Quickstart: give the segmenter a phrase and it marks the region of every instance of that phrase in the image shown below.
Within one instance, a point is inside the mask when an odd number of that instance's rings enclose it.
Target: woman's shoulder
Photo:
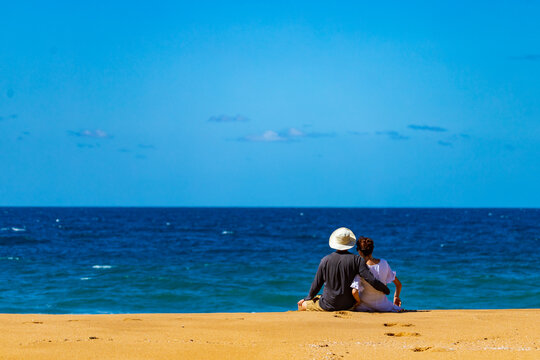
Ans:
[[[379,266],[389,266],[388,262],[385,259],[381,258],[379,260]]]
[[[384,259],[381,258],[379,263],[379,267],[382,269],[383,268],[390,270],[388,271],[393,271],[391,267],[388,262]]]

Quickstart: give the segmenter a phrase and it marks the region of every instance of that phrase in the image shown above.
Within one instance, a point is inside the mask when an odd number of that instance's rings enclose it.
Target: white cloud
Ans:
[[[295,128],[290,128],[287,132],[288,136],[291,137],[301,137],[306,136],[306,134],[300,130],[299,130]]]
[[[335,134],[325,133],[305,132],[296,128],[289,128],[282,131],[277,132],[273,130],[267,130],[261,134],[248,135],[239,139],[239,141],[258,142],[286,142],[295,141],[304,138],[312,138],[331,137]]]
[[[246,137],[239,139],[241,140],[253,142],[281,142],[288,141],[289,139],[272,130],[268,130],[258,135],[252,135],[244,136]]]

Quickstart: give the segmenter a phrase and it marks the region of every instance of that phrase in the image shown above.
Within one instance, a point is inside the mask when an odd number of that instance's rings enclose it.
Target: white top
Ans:
[[[402,309],[398,306],[394,305],[385,295],[385,294],[379,291],[374,288],[362,278],[358,275],[356,275],[351,286],[351,288],[357,289],[362,303],[354,310],[359,311],[395,312]],[[387,284],[395,280],[396,276],[396,272],[392,271],[387,261],[383,259],[380,259],[379,263],[374,265],[367,265],[370,271],[374,276],[377,279],[385,284]]]

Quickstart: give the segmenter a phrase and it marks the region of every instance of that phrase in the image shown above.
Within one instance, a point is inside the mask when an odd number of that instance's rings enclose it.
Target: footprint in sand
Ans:
[[[411,350],[414,352],[423,352],[428,350],[432,348],[433,347],[428,346],[426,347],[416,347]]]
[[[339,318],[351,318],[351,313],[346,311],[337,311],[339,312],[335,312],[333,316]]]
[[[43,324],[43,322],[41,321],[26,321],[28,322],[23,322],[23,324]]]
[[[421,336],[421,334],[414,332],[416,333],[401,332],[397,332],[399,333],[385,333],[386,336],[404,337],[414,337]]]
[[[383,325],[386,327],[400,326],[403,327],[411,327],[415,325],[408,323],[403,324],[397,323],[384,323]]]
[[[136,318],[127,318],[123,319],[123,321],[142,321],[142,319]]]

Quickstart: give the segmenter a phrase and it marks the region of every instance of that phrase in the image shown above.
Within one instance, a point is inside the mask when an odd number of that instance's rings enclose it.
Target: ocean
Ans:
[[[328,246],[328,236],[339,226],[349,227],[356,235],[370,236],[375,242],[374,256],[386,259],[403,284],[402,298],[404,308],[413,310],[436,309],[540,308],[540,209],[336,208],[42,208],[0,207],[0,313],[132,313],[265,312],[295,310],[297,301],[307,295],[320,259],[332,251]]]

